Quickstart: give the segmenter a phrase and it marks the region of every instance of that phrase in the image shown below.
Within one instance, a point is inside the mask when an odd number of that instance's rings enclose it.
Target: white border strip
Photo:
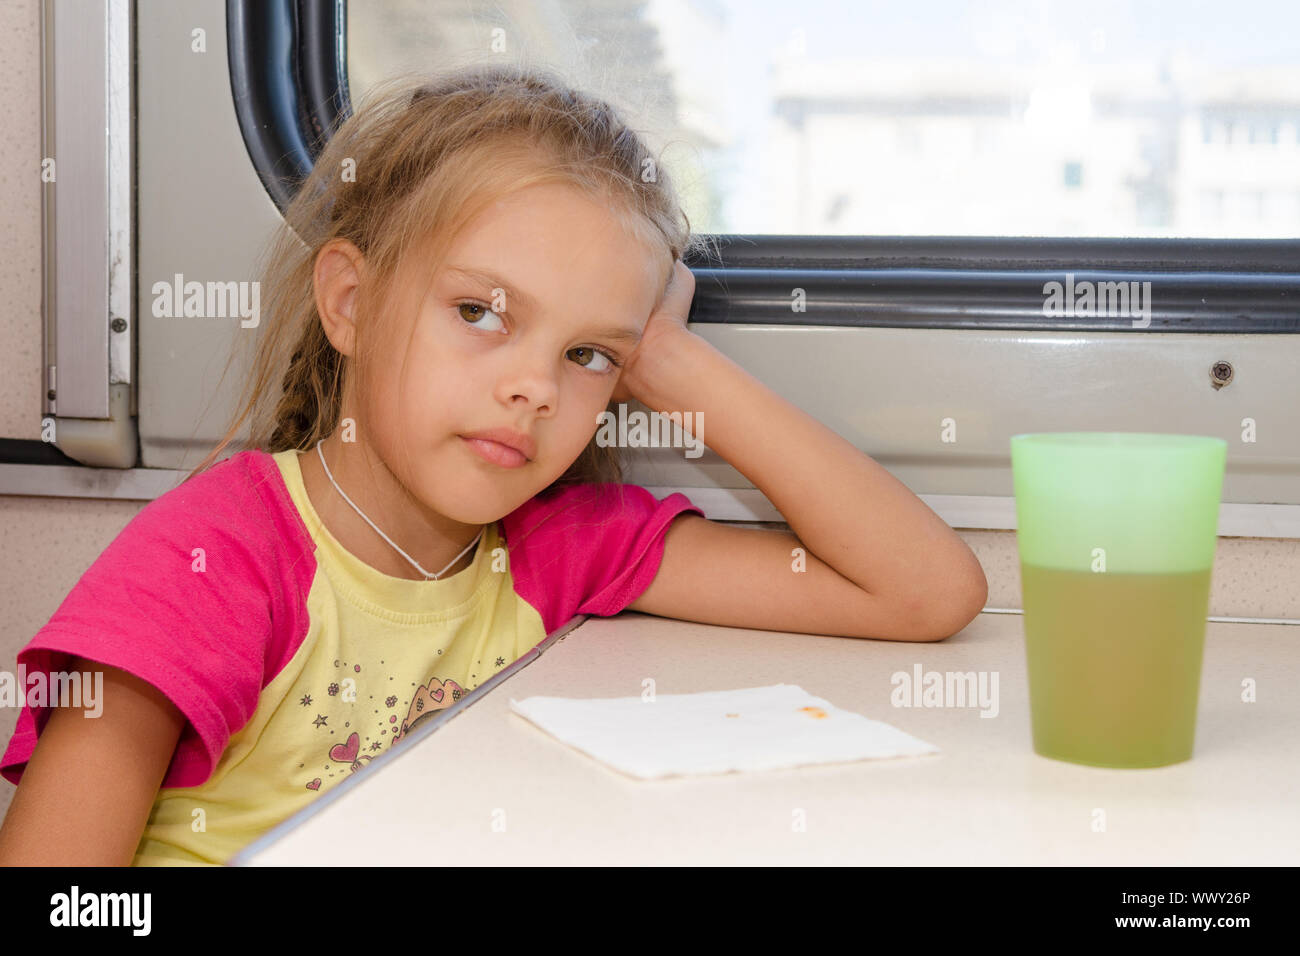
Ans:
[[[189,472],[180,470],[140,468],[118,469],[75,466],[0,464],[0,495],[105,498],[152,500],[177,486]],[[674,486],[644,486],[659,499],[680,491],[701,507],[711,520],[755,522],[784,522],[783,517],[758,489],[698,488]],[[1300,539],[1300,505],[1281,504],[1221,503],[1218,536]],[[976,530],[1016,530],[1015,498],[995,496],[921,495],[920,499],[953,528]]]
[[[978,530],[1015,530],[1017,526],[1014,497],[923,494],[919,498],[952,528]],[[783,522],[783,517],[761,492],[755,489],[695,488],[667,486],[646,486],[658,499],[680,491],[702,508],[710,519],[763,522]],[[1300,538],[1300,505],[1277,504],[1221,503],[1217,535],[1230,537]]]

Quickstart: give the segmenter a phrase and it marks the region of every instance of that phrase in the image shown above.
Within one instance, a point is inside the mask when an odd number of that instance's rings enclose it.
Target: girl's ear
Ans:
[[[337,351],[346,356],[352,356],[356,343],[355,304],[358,290],[365,273],[364,257],[352,243],[345,239],[334,239],[326,243],[317,254],[314,271],[314,291],[317,310],[326,336]]]

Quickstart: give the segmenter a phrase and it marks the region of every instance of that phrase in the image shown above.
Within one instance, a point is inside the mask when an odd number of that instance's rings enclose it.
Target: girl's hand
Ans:
[[[609,403],[618,403],[645,394],[645,385],[653,373],[655,357],[662,351],[666,342],[678,335],[690,333],[686,326],[695,288],[695,280],[692,271],[679,259],[674,262],[673,270],[663,301],[650,317],[644,329],[642,338],[633,354],[626,360]]]

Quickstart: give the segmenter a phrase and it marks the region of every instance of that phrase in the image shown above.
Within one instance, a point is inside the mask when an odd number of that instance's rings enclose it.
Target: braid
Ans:
[[[322,420],[321,396],[329,394],[326,381],[322,379],[334,376],[339,356],[325,336],[318,320],[307,325],[291,358],[282,383],[282,394],[274,414],[275,427],[269,442],[268,452],[290,449],[306,450],[314,440],[327,434],[331,423]]]

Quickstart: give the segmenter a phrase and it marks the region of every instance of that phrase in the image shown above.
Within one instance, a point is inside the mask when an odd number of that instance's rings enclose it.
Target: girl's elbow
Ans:
[[[944,604],[949,610],[932,628],[928,640],[935,641],[944,640],[961,632],[981,613],[987,604],[988,594],[988,584],[982,568],[975,561],[975,570],[966,586],[958,588],[951,585],[945,588],[949,598]]]

